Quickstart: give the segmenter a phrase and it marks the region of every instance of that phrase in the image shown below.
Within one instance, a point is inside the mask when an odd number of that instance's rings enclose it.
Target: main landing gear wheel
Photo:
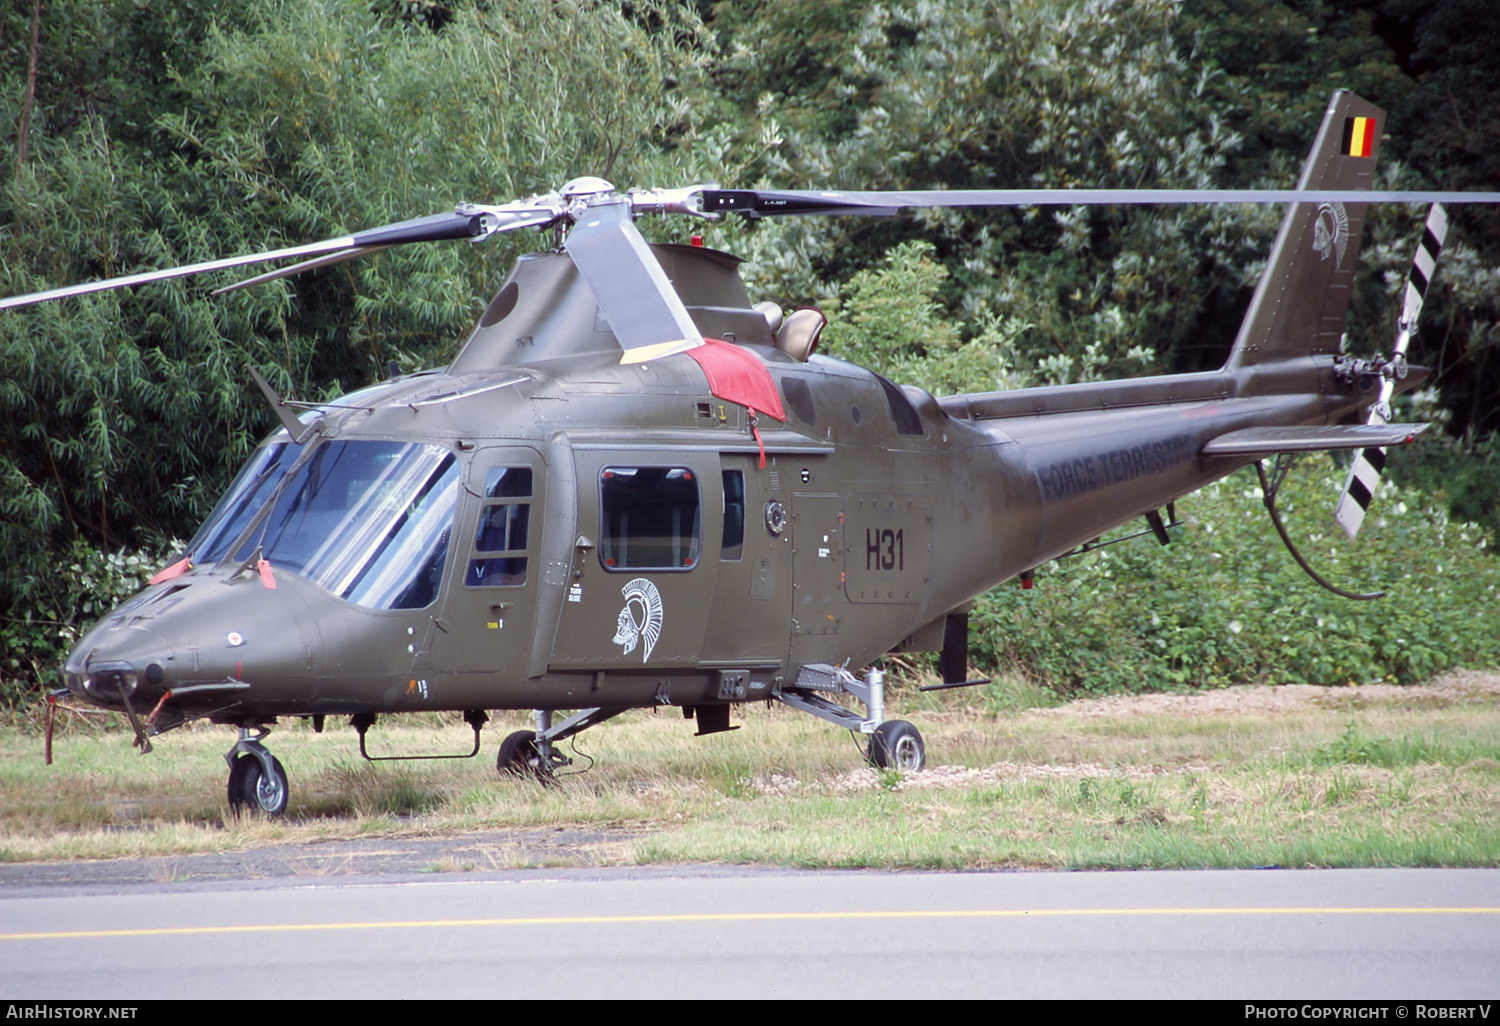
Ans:
[[[877,768],[912,772],[920,770],[925,766],[925,747],[919,731],[909,721],[893,720],[882,723],[873,733],[867,755],[870,762]]]
[[[497,757],[497,769],[502,776],[513,776],[547,781],[552,777],[551,769],[543,758],[537,744],[535,730],[520,730],[508,735],[501,743]]]
[[[252,754],[241,754],[235,760],[230,772],[228,784],[228,798],[231,809],[236,812],[249,811],[270,817],[281,816],[287,804],[289,795],[288,780],[283,766],[273,755],[270,759],[271,773],[267,775],[260,759]]]

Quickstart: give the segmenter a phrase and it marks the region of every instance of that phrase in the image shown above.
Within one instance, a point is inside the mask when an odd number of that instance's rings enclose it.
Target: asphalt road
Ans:
[[[430,875],[296,877],[234,882],[7,884],[0,886],[0,993],[5,999],[296,998],[483,998],[746,997],[957,998],[961,997],[1182,998],[1393,1001],[1385,1019],[1426,1017],[1414,1002],[1458,1002],[1482,1022],[1500,989],[1500,870],[1369,870],[1100,873],[1019,872],[963,874],[799,871],[710,867],[618,870],[578,869]]]

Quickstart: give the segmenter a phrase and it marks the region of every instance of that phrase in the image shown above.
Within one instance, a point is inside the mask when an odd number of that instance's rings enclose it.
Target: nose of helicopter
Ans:
[[[117,708],[154,704],[170,690],[175,704],[221,703],[228,691],[245,698],[255,688],[280,680],[304,678],[315,671],[316,628],[299,581],[282,579],[275,588],[264,587],[258,577],[236,579],[207,571],[195,580],[179,580],[147,590],[101,621],[81,639],[64,664],[64,680],[71,693],[89,703]]]
[[[92,631],[70,654],[64,666],[65,684],[75,696],[90,703],[119,706],[124,700],[155,701],[167,688],[167,667],[175,663],[175,653],[164,637],[152,630],[132,626]]]

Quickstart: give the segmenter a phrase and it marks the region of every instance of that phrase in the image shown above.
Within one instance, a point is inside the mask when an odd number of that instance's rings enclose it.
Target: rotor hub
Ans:
[[[559,196],[564,200],[569,202],[580,199],[586,200],[597,196],[613,194],[617,191],[613,184],[601,178],[592,176],[583,176],[567,182],[559,191]]]

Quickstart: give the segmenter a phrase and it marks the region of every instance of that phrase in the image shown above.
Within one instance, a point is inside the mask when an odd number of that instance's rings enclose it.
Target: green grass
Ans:
[[[928,742],[929,770],[909,776],[867,768],[850,734],[782,708],[752,707],[736,712],[737,731],[699,739],[675,711],[629,713],[579,737],[574,766],[551,787],[497,776],[492,760],[500,737],[528,721],[516,713],[498,716],[485,731],[485,749],[476,760],[365,763],[352,730],[331,723],[321,736],[299,721],[286,722],[267,741],[291,773],[292,800],[281,822],[229,814],[223,757],[234,737],[228,729],[190,728],[157,739],[154,753],[141,757],[123,730],[68,722],[55,742],[56,764],[43,766],[38,725],[23,721],[0,729],[0,862],[212,852],[327,838],[574,826],[618,838],[592,847],[537,855],[535,844],[503,846],[433,864],[432,871],[542,864],[637,864],[690,862],[931,869],[1450,865],[1500,865],[1500,691],[1455,693],[1414,687],[1388,702],[1356,700],[1358,689],[1339,689],[1306,706],[1240,714],[1101,713],[1080,707],[1028,707],[1025,688],[1002,683],[993,690],[890,695],[889,714],[917,722]],[[469,734],[456,718],[429,715],[385,719],[370,733],[371,754],[434,754],[466,750]]]

